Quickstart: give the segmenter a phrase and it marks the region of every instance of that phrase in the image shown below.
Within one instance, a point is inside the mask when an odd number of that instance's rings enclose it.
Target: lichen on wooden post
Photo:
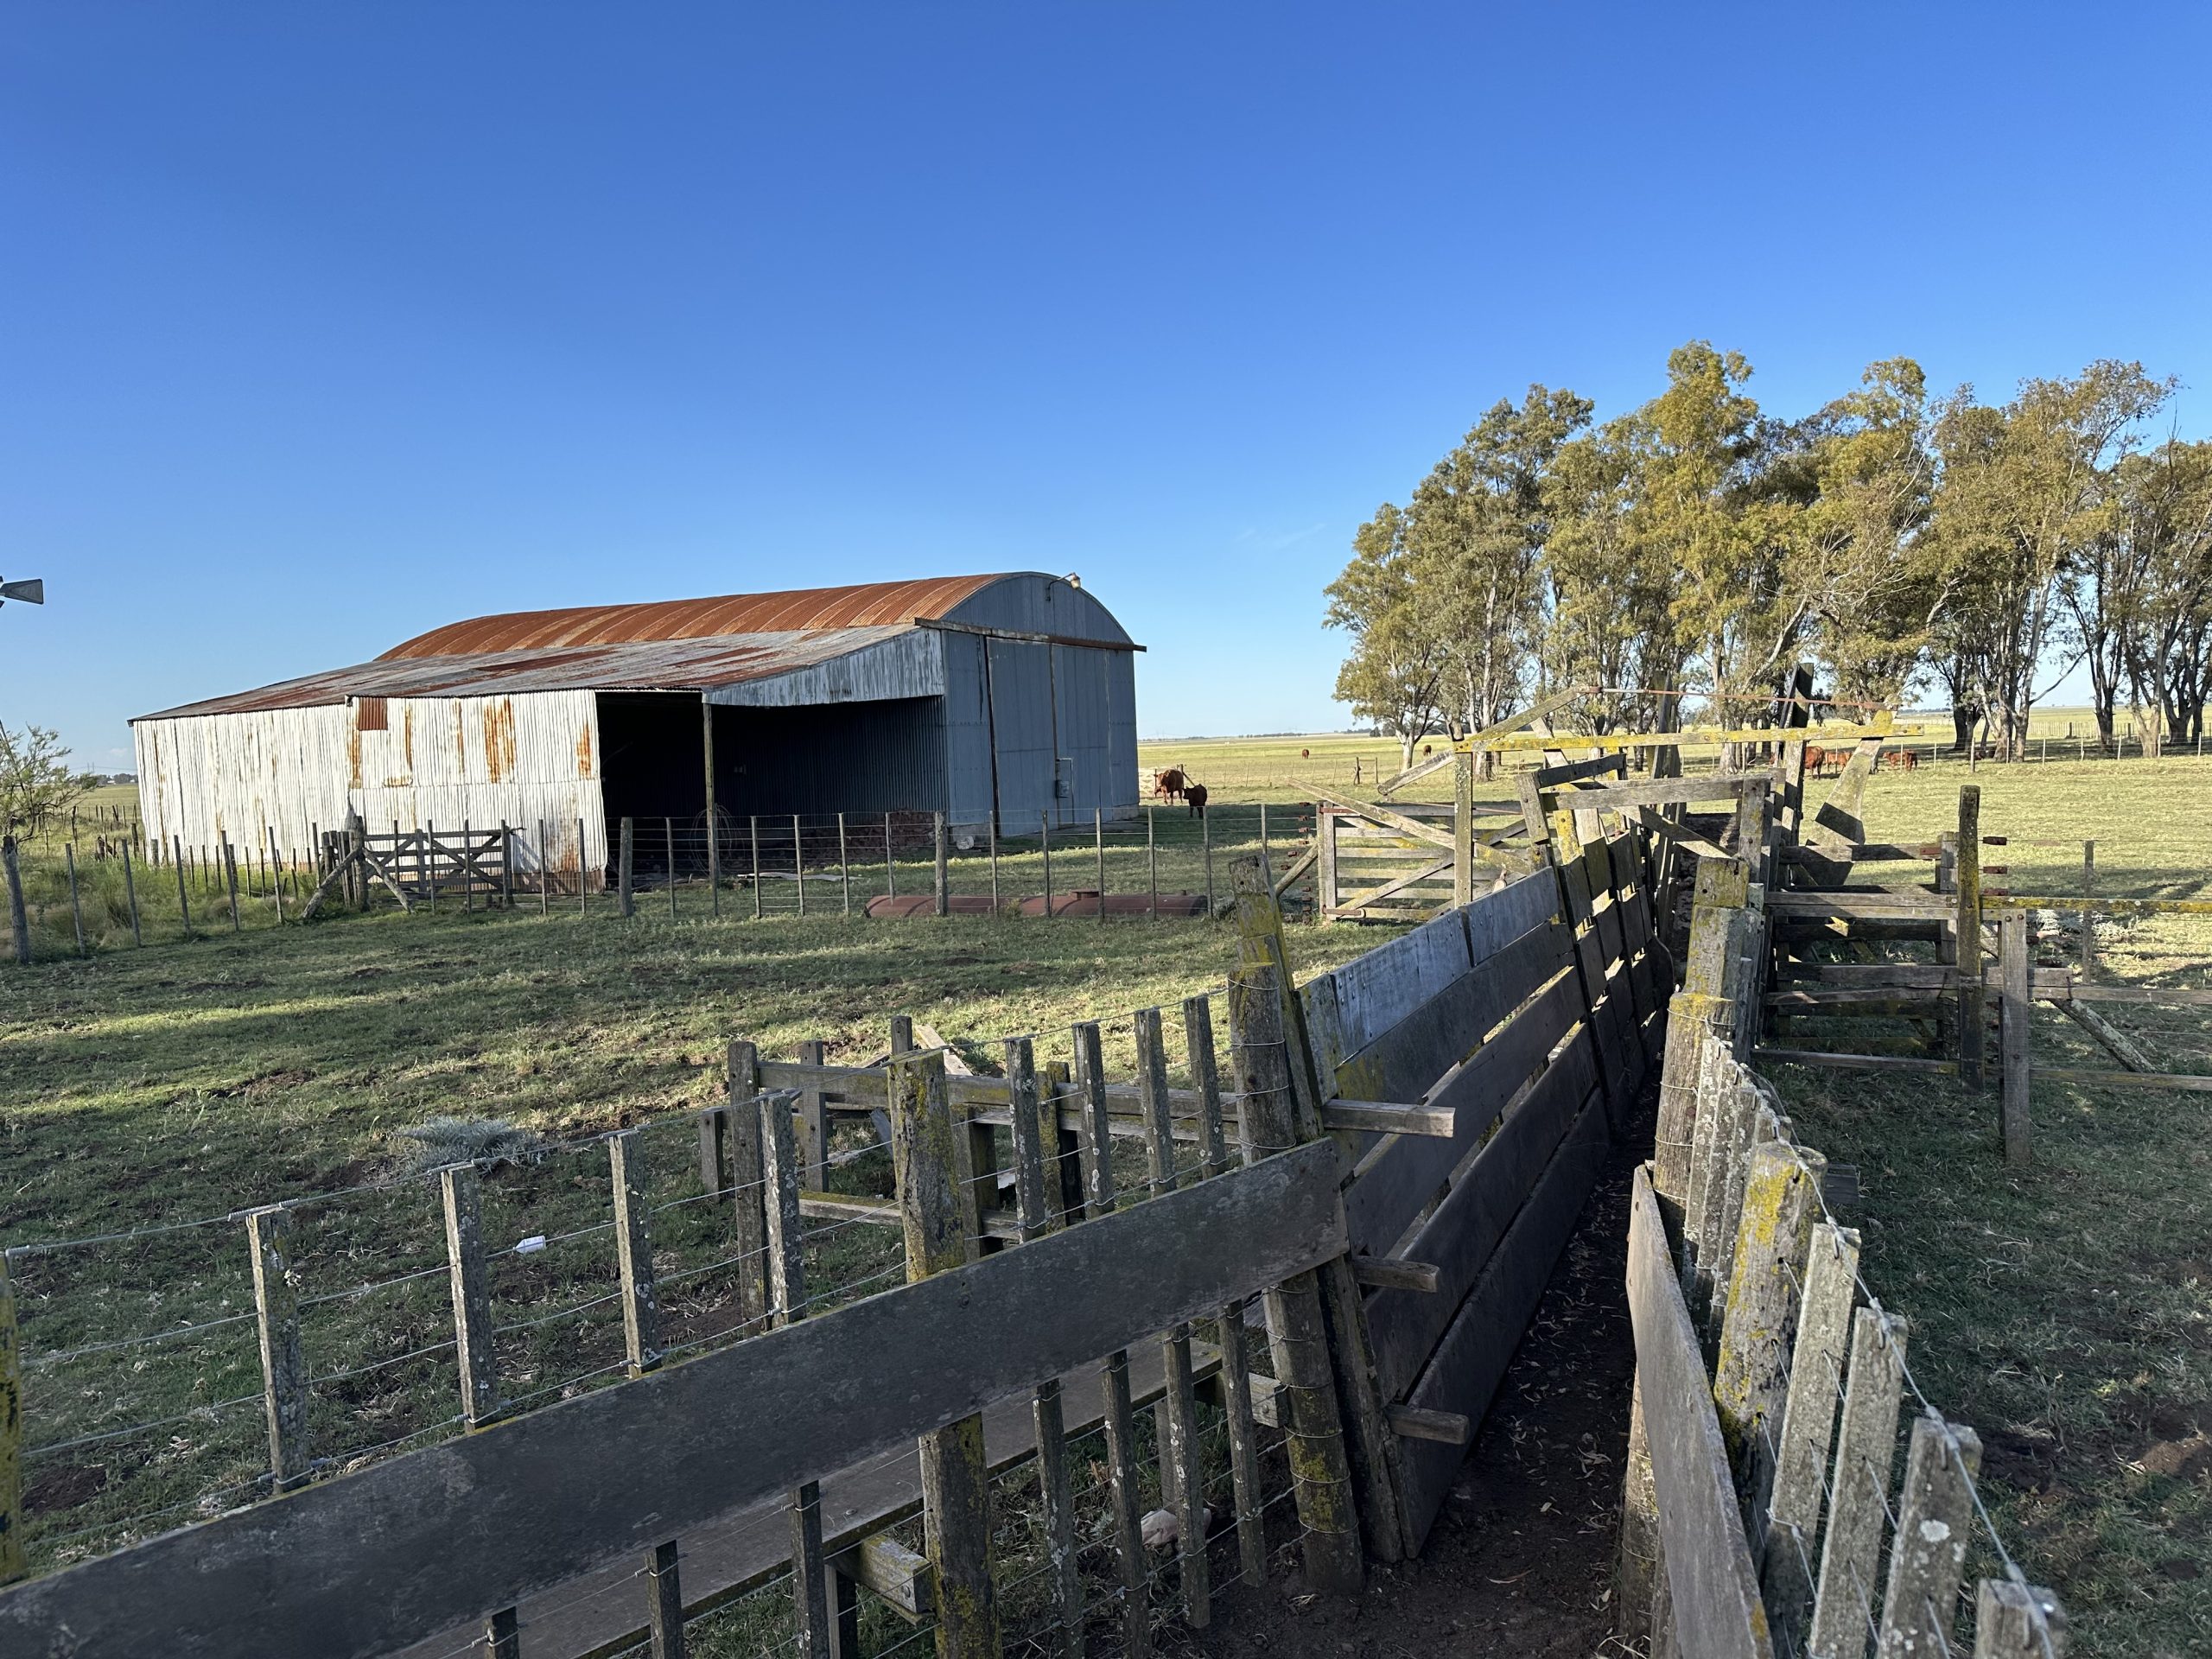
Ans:
[[[480,1179],[474,1164],[449,1166],[440,1171],[463,1419],[470,1428],[481,1427],[498,1418],[499,1408],[497,1369],[493,1334],[488,1278],[481,1233]]]
[[[626,1129],[608,1136],[611,1187],[614,1213],[613,1224],[629,1376],[636,1378],[658,1367],[661,1360],[659,1316],[646,1196],[636,1129]]]
[[[246,1217],[270,1450],[272,1491],[282,1492],[304,1482],[310,1471],[308,1442],[308,1379],[302,1351],[296,1292],[285,1258],[284,1247],[292,1228],[292,1214],[281,1205],[249,1211]]]

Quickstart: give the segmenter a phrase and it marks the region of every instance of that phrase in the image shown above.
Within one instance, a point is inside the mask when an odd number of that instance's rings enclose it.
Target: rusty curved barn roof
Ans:
[[[983,575],[863,584],[848,587],[516,613],[454,622],[413,638],[380,655],[379,661],[574,646],[707,639],[727,635],[797,632],[912,624],[916,620],[936,620],[1002,576]]]

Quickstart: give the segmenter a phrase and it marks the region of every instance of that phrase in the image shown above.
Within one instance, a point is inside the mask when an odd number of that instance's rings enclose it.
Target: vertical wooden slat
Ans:
[[[80,957],[87,956],[88,950],[84,927],[79,891],[76,871],[73,842],[65,843],[65,863],[73,919],[77,951]]]
[[[193,935],[181,837],[173,836],[174,849],[172,865],[175,876],[184,937],[188,940]],[[19,927],[18,933],[27,950],[28,942],[27,932]]]
[[[1295,1505],[1303,1528],[1306,1580],[1316,1590],[1357,1594],[1363,1580],[1359,1526],[1354,1507],[1350,1465],[1316,1276],[1308,1271],[1267,1292],[1264,1301],[1286,1430]],[[1248,1162],[1299,1144],[1280,993],[1273,965],[1249,967],[1230,982],[1232,1073],[1240,1099],[1240,1135]]]
[[[499,1388],[493,1333],[487,1270],[481,1233],[480,1180],[474,1164],[448,1166],[440,1172],[463,1419],[472,1429],[493,1421],[499,1414]]]
[[[1082,1581],[1077,1564],[1073,1497],[1067,1459],[1064,1408],[1058,1378],[1051,1378],[1037,1386],[1033,1401],[1040,1499],[1053,1618],[1049,1651],[1060,1659],[1071,1659],[1080,1653],[1082,1640]],[[1058,1179],[1049,1170],[1032,1039],[1023,1036],[1004,1043],[1004,1071],[1008,1082],[1016,1179],[1017,1228],[1022,1243],[1044,1236],[1060,1224],[1057,1211]]]
[[[235,933],[241,931],[236,862],[232,846],[226,833],[220,840],[219,848],[228,895],[231,918]],[[367,880],[365,871],[360,879],[365,909],[367,892]],[[360,844],[360,833],[357,831],[356,846]]]
[[[1141,1503],[1135,1452],[1135,1422],[1128,1354],[1124,1349],[1108,1355],[1104,1363],[1103,1410],[1108,1470],[1121,1588],[1123,1651],[1131,1655],[1151,1652],[1151,1638],[1147,1602],[1148,1569],[1141,1534]],[[1099,1027],[1094,1021],[1073,1027],[1076,1078],[1082,1106],[1087,1217],[1103,1217],[1116,1207],[1116,1179],[1112,1167],[1110,1126]]]
[[[989,1554],[988,1473],[981,1416],[976,1414],[923,1436],[918,1442],[926,1541],[938,1589],[938,1650],[941,1659],[996,1659],[1001,1650]],[[892,1068],[893,1152],[910,1282],[965,1264],[963,1209],[953,1193],[953,1133],[942,1052],[895,1060]]]
[[[778,1091],[762,1096],[758,1106],[758,1129],[767,1190],[768,1267],[777,1325],[785,1326],[803,1317],[807,1300],[800,1203],[803,1168],[792,1121],[793,1092]],[[794,1611],[798,1651],[807,1659],[830,1659],[832,1638],[831,1572],[824,1557],[819,1484],[808,1481],[795,1491],[787,1508],[794,1579]]]
[[[2012,1168],[2024,1167],[2031,1161],[2031,1022],[2032,1006],[2028,916],[2024,910],[2008,911],[2000,920],[2000,957],[2002,977],[2000,1128],[2005,1162]]]
[[[2084,904],[2080,914],[2080,970],[2085,977],[2094,968],[2095,952],[2093,913],[2089,903],[2094,893],[2095,858],[2095,841],[2092,839],[2083,842],[2082,891]]]
[[[748,1331],[764,1322],[770,1313],[764,1165],[755,1097],[760,1091],[757,1047],[742,1039],[729,1044],[727,1071],[730,1100],[723,1127],[728,1180],[733,1201],[733,1243],[737,1253],[740,1316]]]
[[[1756,1558],[1762,1545],[1760,1525],[1770,1488],[1791,1363],[1788,1338],[1795,1320],[1817,1213],[1824,1159],[1775,1140],[1752,1147],[1713,1385],[1715,1408],[1744,1501],[1748,1542]]]
[[[652,1659],[685,1659],[686,1651],[677,1542],[670,1540],[657,1546],[647,1554],[646,1566],[649,1649]]]
[[[1963,972],[1958,998],[1961,1080],[1967,1088],[1981,1086],[1986,1032],[1980,925],[1980,849],[1979,785],[1961,786],[1956,849],[1956,962]]]
[[[946,813],[938,810],[933,814],[933,884],[934,913],[940,918],[950,915],[949,855],[949,834]]]
[[[122,863],[125,880],[127,905],[135,946],[143,946],[143,935],[139,911],[136,899],[132,853],[127,841],[121,849]]]
[[[1897,1529],[1889,1567],[1876,1659],[1932,1659],[1948,1655],[1962,1564],[1974,1523],[1971,1480],[1980,1465],[1980,1443],[1972,1429],[1946,1423],[1931,1414],[1916,1418],[1912,1426],[1904,1478],[1897,1509]]]
[[[2055,1594],[2050,1589],[2000,1580],[1982,1580],[1977,1590],[1974,1659],[2064,1659],[2069,1645],[2067,1620]]]
[[[1239,1547],[1241,1576],[1249,1585],[1265,1581],[1266,1554],[1258,1456],[1243,1306],[1224,1307],[1218,1319],[1224,1402],[1228,1421],[1232,1497]],[[1209,995],[1186,997],[1182,1005],[1187,1063],[1193,1090],[1199,1096],[1199,1137],[1207,1179],[1225,1173],[1230,1166]]]
[[[303,1482],[311,1471],[308,1445],[308,1379],[302,1351],[296,1293],[289,1275],[284,1249],[293,1225],[291,1213],[281,1205],[250,1211],[245,1217],[251,1266],[273,1490],[281,1493]]]
[[[1856,1232],[1824,1221],[1815,1228],[1797,1317],[1764,1547],[1762,1595],[1779,1638],[1793,1650],[1801,1646],[1815,1589],[1813,1566],[1855,1294],[1860,1239]]]
[[[465,912],[473,914],[474,888],[478,873],[470,820],[465,818],[459,849],[459,872],[463,890]],[[365,864],[362,875],[365,890],[367,885],[367,871]]]
[[[1107,887],[1105,848],[1103,816],[1103,807],[1094,807],[1096,881],[1098,890],[1097,917],[1103,925],[1106,918],[1106,900]]]
[[[1817,1593],[1807,1641],[1807,1652],[1832,1659],[1864,1655],[1876,1596],[1875,1576],[1888,1504],[1888,1484],[1897,1433],[1906,1333],[1903,1321],[1866,1307],[1855,1315],[1849,1368],[1830,1490],[1831,1513],[1820,1563]]]
[[[1043,904],[1041,915],[1049,919],[1052,914],[1052,887],[1050,835],[1051,818],[1048,813],[1040,813],[1040,849],[1042,861]]]
[[[608,1136],[611,1184],[628,1372],[632,1377],[640,1376],[658,1365],[662,1358],[658,1310],[649,1219],[650,1213],[637,1130],[625,1129]]]
[[[588,898],[589,886],[587,867],[587,848],[585,820],[580,816],[576,822],[578,842],[578,892],[580,917],[587,913]]]
[[[494,1612],[487,1618],[480,1649],[482,1659],[521,1659],[518,1614],[515,1607],[508,1607]]]
[[[265,826],[271,879],[270,883],[271,893],[275,899],[277,921],[280,928],[284,923],[284,898],[281,861],[273,825]],[[129,885],[127,847],[124,850],[127,888]]]
[[[23,1517],[22,1472],[22,1379],[16,1305],[4,1250],[0,1250],[0,1585],[22,1577],[26,1569],[22,1527]]]
[[[830,1148],[830,1116],[821,1088],[814,1087],[801,1090],[797,1100],[804,1184],[812,1191],[827,1188]],[[798,1058],[803,1065],[821,1065],[825,1062],[826,1048],[822,1039],[808,1039],[798,1044]]]
[[[626,919],[633,915],[633,820],[626,815],[620,822],[618,880],[618,912]]]
[[[1164,1383],[1163,1412],[1167,1431],[1160,1446],[1160,1467],[1163,1501],[1177,1516],[1182,1593],[1186,1620],[1196,1630],[1211,1623],[1206,1552],[1206,1510],[1188,1324],[1178,1324],[1163,1338]],[[1141,1113],[1152,1196],[1171,1192],[1178,1185],[1166,1054],[1159,1009],[1140,1009],[1135,1017]]]
[[[501,855],[500,889],[502,909],[512,912],[513,906],[512,879],[514,840],[512,828],[507,821],[502,820],[499,831]]]

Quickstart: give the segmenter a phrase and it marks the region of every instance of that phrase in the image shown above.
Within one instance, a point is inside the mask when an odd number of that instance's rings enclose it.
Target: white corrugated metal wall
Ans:
[[[312,826],[336,829],[356,810],[372,830],[512,826],[532,852],[541,819],[547,825],[545,855],[556,870],[577,868],[581,819],[583,868],[601,872],[608,857],[599,780],[601,756],[595,695],[587,690],[494,696],[391,698],[383,706],[384,729],[362,729],[359,702],[140,721],[134,726],[142,810],[149,842],[215,845],[226,833],[239,848],[265,848],[272,827],[280,849],[307,855]]]

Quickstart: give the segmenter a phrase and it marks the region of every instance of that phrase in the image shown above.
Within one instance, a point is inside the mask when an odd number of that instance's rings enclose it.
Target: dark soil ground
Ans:
[[[1515,1656],[1554,1659],[1637,1653],[1614,1638],[1611,1584],[1633,1357],[1624,1288],[1625,1225],[1631,1169],[1649,1153],[1648,1103],[1643,1136],[1624,1139],[1590,1198],[1421,1556],[1395,1567],[1370,1565],[1367,1592],[1357,1604],[1307,1593],[1294,1572],[1258,1590],[1231,1589],[1217,1596],[1213,1629],[1160,1643],[1164,1651],[1198,1659],[1414,1659]]]

